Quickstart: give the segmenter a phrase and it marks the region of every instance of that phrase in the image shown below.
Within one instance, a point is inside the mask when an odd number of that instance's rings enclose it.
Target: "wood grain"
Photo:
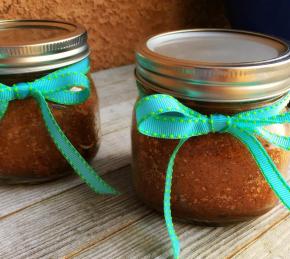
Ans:
[[[265,232],[245,248],[238,253],[233,258],[237,259],[250,258],[265,258],[269,259],[276,258],[281,258],[290,259],[290,217],[289,212],[285,217],[285,218],[272,227],[272,228]]]
[[[93,192],[76,177],[72,176],[50,183],[32,186],[0,186],[0,258],[30,258],[169,258],[171,254],[169,240],[162,216],[148,208],[137,200],[132,189],[130,179],[130,129],[131,113],[137,93],[133,76],[133,65],[97,72],[93,77],[98,89],[101,101],[100,105],[102,116],[103,139],[100,151],[93,164],[109,183],[121,190],[122,195],[113,197],[97,195]],[[211,259],[230,258],[244,259],[253,258],[290,258],[289,244],[290,238],[289,232],[290,220],[289,212],[280,205],[267,214],[255,220],[225,227],[208,227],[185,224],[176,222],[176,229],[181,241],[182,251],[182,258],[207,258]]]
[[[265,231],[285,217],[289,213],[282,206],[278,206],[269,213],[255,220],[226,227],[209,227],[189,225],[179,223],[175,223],[176,229],[181,241],[181,258],[209,258],[213,259],[220,258],[225,258],[232,254],[236,250],[255,239],[259,236],[261,231]],[[73,253],[68,257],[79,258],[116,258],[120,257],[125,258],[170,258],[171,252],[170,247],[170,243],[162,217],[155,213],[147,216],[134,223],[121,231],[114,234],[108,238],[97,243],[92,247],[88,247],[83,251],[78,251],[74,255]],[[239,257],[242,258],[250,258],[248,257]]]

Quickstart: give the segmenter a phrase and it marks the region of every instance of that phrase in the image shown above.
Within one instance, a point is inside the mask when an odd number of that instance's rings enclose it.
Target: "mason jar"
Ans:
[[[80,25],[61,21],[43,20],[6,20],[0,22],[0,83],[10,86],[22,82],[31,82],[59,69],[74,65],[87,59],[89,55],[89,47],[87,43],[87,31]],[[22,100],[14,100],[9,103],[8,109],[0,122],[0,183],[34,183],[47,181],[59,178],[70,173],[71,169],[67,161],[55,146],[45,126],[39,107],[33,97]],[[62,130],[74,146],[87,161],[91,159],[96,155],[100,139],[100,128],[98,98],[94,84],[88,71],[87,75],[90,80],[91,93],[89,98],[81,104],[75,105],[63,105],[52,102],[48,102],[51,112]]]
[[[186,106],[205,115],[216,114],[231,115],[275,104],[290,91],[290,54],[287,44],[275,38],[260,34],[245,31],[210,29],[197,29],[171,32],[151,37],[139,45],[137,52],[136,78],[140,97],[159,93],[173,96]],[[256,162],[245,145],[229,133],[212,133],[189,138],[178,151],[174,164],[171,194],[171,208],[173,217],[186,221],[217,225],[248,220],[263,214],[273,208],[277,203],[277,198],[262,174]],[[138,131],[134,109],[132,128],[132,170],[133,184],[138,197],[149,206],[162,212],[166,170],[171,156],[180,140],[156,138],[142,134]],[[259,139],[269,155],[283,176],[287,176],[290,156],[288,152],[262,139]],[[285,136],[290,132],[289,124],[275,124],[267,127],[270,132]]]

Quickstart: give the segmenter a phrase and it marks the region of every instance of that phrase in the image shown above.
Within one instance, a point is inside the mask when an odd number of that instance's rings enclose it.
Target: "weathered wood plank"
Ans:
[[[270,259],[275,258],[283,258],[287,259],[290,258],[290,216],[288,213],[285,218],[276,225],[275,225],[270,229],[262,234],[261,236],[251,243],[244,249],[240,250],[233,258],[237,259],[252,258],[266,258]]]
[[[94,81],[99,89],[108,87],[109,86],[124,80],[129,80],[127,79],[133,78],[133,76],[135,65],[124,65],[126,66],[122,66],[98,71],[91,74]]]
[[[107,179],[125,193],[119,197],[97,196],[84,185],[75,188],[34,205],[0,221],[0,257],[8,258],[12,257],[19,258],[58,258],[63,256],[85,258],[114,258],[118,256],[132,258],[147,256],[164,258],[169,256],[170,249],[169,242],[162,217],[141,205],[134,197],[130,186],[130,182],[127,172],[128,168],[115,173],[111,173]],[[263,231],[285,216],[287,212],[280,206],[264,216],[254,221],[229,227],[219,228],[202,227],[177,223],[176,228],[181,238],[183,248],[182,255],[186,258],[224,258],[216,256],[226,255],[249,240],[254,239]],[[17,251],[11,251],[11,247],[17,246]]]
[[[122,82],[115,85],[114,84],[114,88],[109,89],[109,87],[106,88],[108,89],[104,89],[99,91],[100,99],[100,104],[101,108],[109,106],[114,104],[118,104],[132,99],[136,99],[137,94],[137,90],[133,87],[135,83],[133,80],[131,84],[127,84],[126,82]],[[127,85],[132,87],[124,87],[124,85]],[[121,92],[119,91],[122,90]]]
[[[206,258],[210,259],[223,258],[230,258],[243,248],[259,238],[261,234],[266,232],[289,216],[289,212],[281,204],[265,215],[254,220],[234,225],[223,227],[206,227],[202,226],[186,225],[179,223],[175,224],[177,232],[180,237],[182,249],[181,258]],[[170,242],[161,216],[156,214],[146,217],[117,233],[98,243],[91,247],[87,247],[83,251],[77,250],[69,255],[72,257],[81,258],[115,258],[118,256],[129,258],[133,257],[166,258],[170,257]],[[284,251],[280,254],[288,255]],[[284,239],[289,238],[286,234]],[[287,244],[285,241],[280,244]],[[239,257],[243,259],[249,257]]]
[[[58,195],[31,206],[0,221],[0,258],[27,258],[31,259],[36,258],[60,258],[77,248],[89,245],[101,240],[153,212],[144,206],[135,198],[131,189],[129,170],[127,167],[106,175],[105,179],[124,193],[120,196],[105,196],[97,195],[85,185],[78,186]]]
[[[131,99],[136,99],[137,93],[134,76],[134,66],[130,65],[131,66],[126,66],[102,71],[95,73],[92,76],[99,93],[100,101],[100,106],[101,108],[120,103],[125,102]]]
[[[128,128],[131,124],[132,114],[133,107],[135,102],[135,98],[133,99],[129,99],[128,101],[108,106],[108,107],[102,109],[101,119],[102,123],[102,128],[105,133],[106,134],[114,132],[120,130],[124,128]]]
[[[182,249],[181,254],[181,258],[226,258],[233,251],[248,242],[258,237],[262,231],[264,231],[284,218],[288,212],[281,206],[279,206],[267,214],[255,220],[226,227],[208,227],[177,223],[175,225],[180,238]],[[170,242],[161,216],[156,214],[150,214],[117,233],[115,233],[106,239],[96,243],[91,247],[87,247],[82,251],[78,250],[74,253],[69,254],[67,257],[72,258],[142,258],[170,258]]]
[[[196,256],[200,256],[204,258],[212,259],[221,258],[225,258],[232,254],[241,247],[255,239],[260,236],[260,234],[279,222],[289,213],[281,204],[274,209],[268,213],[257,219],[249,222],[245,222],[235,226],[229,227],[225,227],[219,228],[215,234],[210,237],[210,245],[206,241],[198,245],[194,245],[190,244],[184,251],[185,256],[187,255],[191,255],[191,258],[195,258]],[[190,239],[186,241],[186,242],[190,242]]]

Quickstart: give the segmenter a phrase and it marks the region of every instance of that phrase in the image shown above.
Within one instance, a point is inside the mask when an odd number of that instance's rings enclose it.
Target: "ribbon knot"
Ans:
[[[210,120],[209,120],[211,127],[211,129],[213,133],[218,132],[223,133],[221,132],[225,132],[231,127],[232,123],[232,120],[230,116],[226,116],[221,114],[212,114],[214,115],[210,115]]]
[[[14,99],[21,100],[26,98],[30,96],[31,94],[32,87],[28,84],[30,83],[22,82],[20,83],[18,83],[14,86],[12,88],[14,95]]]

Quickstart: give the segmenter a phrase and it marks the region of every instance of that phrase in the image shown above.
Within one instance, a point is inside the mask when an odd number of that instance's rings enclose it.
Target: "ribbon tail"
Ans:
[[[179,240],[174,229],[173,220],[172,222],[171,207],[170,203],[171,197],[171,190],[172,182],[173,170],[175,158],[178,152],[181,147],[187,140],[188,139],[181,139],[179,143],[174,150],[170,158],[167,169],[166,174],[165,186],[164,195],[163,205],[164,209],[164,213],[165,221],[167,229],[171,242],[173,250],[174,258],[176,259],[179,257],[180,251],[180,245]]]
[[[2,119],[6,112],[8,107],[8,102],[0,102],[0,121]]]
[[[240,140],[249,150],[259,167],[266,180],[272,189],[276,194],[283,204],[290,210],[290,187],[278,170],[276,166],[260,142],[255,137],[244,131],[240,130],[236,128],[228,131],[230,133]]]
[[[271,132],[263,128],[260,128],[256,129],[255,133],[266,140],[272,144],[273,144],[276,146],[286,150],[290,150],[289,148],[290,146],[290,137],[286,136],[282,136]]]
[[[58,149],[69,163],[78,175],[96,192],[102,194],[119,194],[114,188],[109,185],[99,176],[96,173],[79,153],[64,134],[57,123],[52,114],[45,99],[42,94],[35,90],[32,94],[38,103],[40,107],[45,124],[51,137]]]

